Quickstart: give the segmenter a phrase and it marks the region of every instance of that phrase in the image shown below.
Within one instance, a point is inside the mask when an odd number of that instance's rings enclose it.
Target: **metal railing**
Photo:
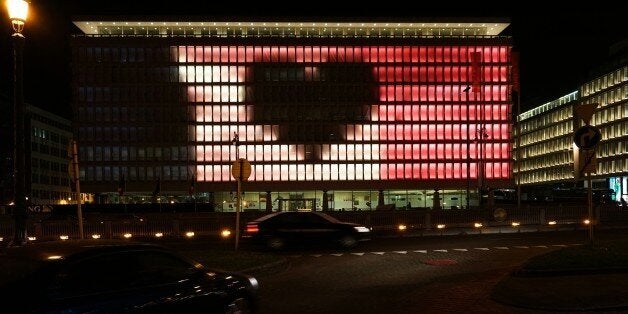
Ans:
[[[520,209],[504,207],[506,215],[496,216],[494,210],[434,210],[424,209],[373,211],[329,211],[325,213],[342,221],[355,223],[369,227],[375,232],[384,232],[396,230],[400,225],[404,225],[409,231],[424,231],[444,228],[451,229],[473,228],[476,223],[486,227],[525,226],[536,226],[538,231],[543,226],[551,225],[555,228],[569,226],[584,226],[584,220],[588,219],[586,206],[574,206],[548,205],[546,206],[528,206]],[[235,223],[235,212],[188,212],[186,213],[159,213],[113,214],[93,213],[85,215],[84,220],[85,237],[116,238],[123,238],[125,234],[130,234],[134,237],[154,237],[157,233],[167,237],[181,237],[191,231],[197,236],[218,236],[221,230],[228,229],[233,230]],[[27,234],[39,240],[57,240],[61,236],[75,239],[79,237],[78,222],[75,217],[69,216],[62,220],[48,218],[42,214],[35,214],[28,219]],[[592,221],[598,226],[614,227],[619,226],[628,226],[628,208],[612,205],[601,205],[595,207]],[[10,240],[13,234],[13,221],[9,215],[1,215],[0,220],[0,236],[5,242]],[[265,211],[241,212],[241,229],[249,222],[267,214]]]

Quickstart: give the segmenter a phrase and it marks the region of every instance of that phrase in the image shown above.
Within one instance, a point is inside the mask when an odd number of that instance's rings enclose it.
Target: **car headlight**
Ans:
[[[259,284],[257,280],[255,279],[257,278],[251,277],[250,276],[246,279],[248,279],[253,289],[257,290],[259,288]]]
[[[358,232],[362,233],[366,232],[370,232],[370,229],[366,227],[361,226],[357,226],[353,228]]]

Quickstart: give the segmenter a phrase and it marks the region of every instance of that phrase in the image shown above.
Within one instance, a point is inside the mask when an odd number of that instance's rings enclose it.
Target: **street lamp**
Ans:
[[[26,229],[27,212],[26,208],[25,169],[24,132],[24,114],[23,91],[23,48],[25,38],[22,33],[26,20],[28,12],[28,3],[23,0],[7,0],[6,4],[14,32],[12,38],[14,49],[14,114],[13,118],[14,130],[14,159],[13,163],[14,173],[14,204],[13,213],[15,221],[15,229],[13,245],[22,245],[27,242]]]

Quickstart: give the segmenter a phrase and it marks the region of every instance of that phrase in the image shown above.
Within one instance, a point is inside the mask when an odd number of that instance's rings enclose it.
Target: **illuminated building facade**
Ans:
[[[566,180],[573,180],[574,176],[573,171],[573,131],[577,121],[574,117],[574,109],[578,102],[578,90],[525,112],[518,116],[518,127],[516,131],[522,132],[519,141],[520,148],[519,155],[515,154],[516,165],[514,171],[516,177],[522,185],[560,182]]]
[[[467,188],[475,196],[478,186],[499,187],[512,186],[512,99],[511,38],[498,36],[508,23],[343,22],[224,22],[102,21],[74,21],[85,34],[72,39],[74,104],[84,190],[94,193],[112,192],[123,174],[128,192],[150,192],[158,179],[164,195],[186,195],[191,180],[199,198],[212,191],[209,202],[228,204],[235,185],[230,166],[237,156],[250,160],[253,172],[244,187],[251,206],[258,209],[331,208],[374,208],[381,203],[430,208],[434,190],[441,190],[443,203],[458,206],[477,204],[477,199],[467,203]]]
[[[595,103],[599,104],[590,123],[601,130],[602,138],[596,149],[597,171],[592,176],[594,188],[609,188],[615,191],[614,199],[619,202],[622,197],[628,201],[628,118],[628,66],[624,64],[610,69],[581,85],[579,90],[523,113],[517,117],[521,134],[520,141],[520,149],[521,163],[515,167],[514,175],[523,186],[583,186],[582,179],[580,183],[574,182],[574,131],[584,124],[575,112],[575,107],[580,104]]]

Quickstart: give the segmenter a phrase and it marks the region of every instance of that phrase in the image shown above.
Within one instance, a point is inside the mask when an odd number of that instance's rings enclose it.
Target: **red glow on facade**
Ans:
[[[503,46],[320,46],[242,46],[180,46],[171,48],[174,61],[181,63],[179,79],[190,84],[186,86],[187,101],[195,104],[196,159],[199,163],[197,179],[203,181],[231,181],[226,162],[234,158],[235,151],[227,146],[234,131],[249,142],[240,147],[242,153],[248,156],[253,165],[252,181],[383,180],[406,180],[465,179],[478,177],[478,163],[484,166],[484,177],[488,179],[508,179],[511,172],[511,151],[510,48]],[[257,62],[302,69],[302,81],[317,82],[326,80],[323,68],[328,63],[370,64],[367,70],[373,76],[365,79],[373,83],[374,102],[363,106],[367,113],[364,120],[341,124],[338,140],[329,144],[316,144],[316,149],[309,151],[301,144],[280,142],[282,126],[255,122],[256,103],[246,95],[255,89],[254,69]],[[478,139],[478,130],[485,128],[487,138]],[[359,163],[340,164],[336,161],[359,161]],[[305,162],[313,153],[315,162]]]

